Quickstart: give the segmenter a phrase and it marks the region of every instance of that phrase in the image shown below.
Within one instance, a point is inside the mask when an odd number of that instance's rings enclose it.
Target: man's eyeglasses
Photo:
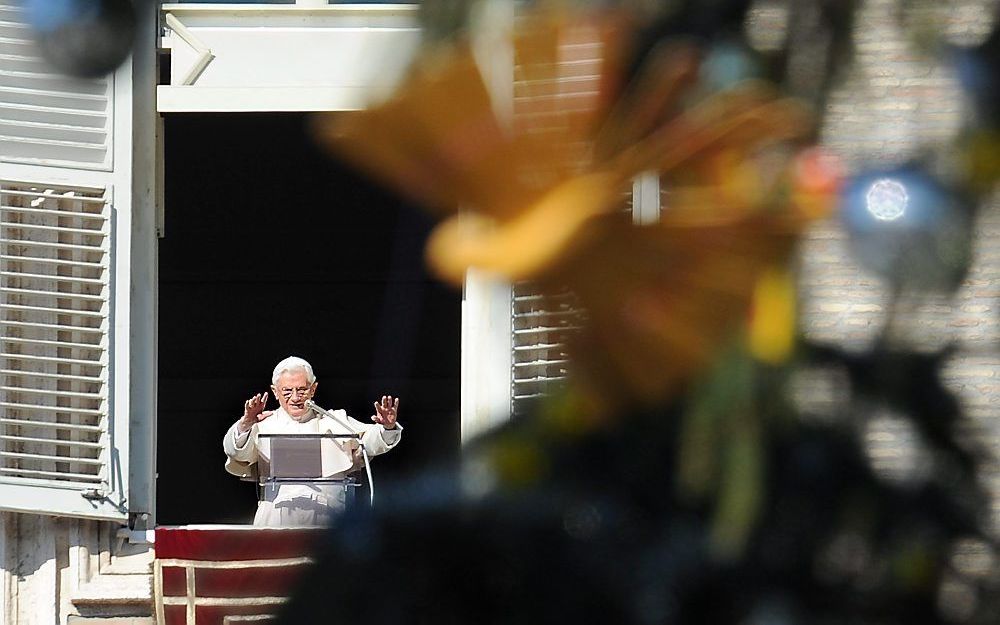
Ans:
[[[281,388],[277,389],[278,393],[287,400],[295,396],[307,396],[311,390],[311,387],[298,387],[296,388]]]

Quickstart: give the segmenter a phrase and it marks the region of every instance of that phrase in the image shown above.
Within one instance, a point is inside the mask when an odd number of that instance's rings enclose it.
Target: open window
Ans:
[[[256,506],[256,487],[223,471],[222,438],[252,394],[269,392],[273,365],[290,354],[305,357],[314,367],[319,383],[315,401],[325,409],[345,409],[351,416],[367,423],[380,394],[401,396],[400,420],[405,429],[400,446],[372,461],[377,503],[381,487],[458,452],[458,425],[461,293],[429,276],[423,260],[423,245],[433,223],[431,217],[332,157],[314,140],[315,116],[292,112],[165,114],[165,225],[159,259],[158,437],[157,521],[162,525],[250,522]],[[267,408],[278,407],[272,393]]]

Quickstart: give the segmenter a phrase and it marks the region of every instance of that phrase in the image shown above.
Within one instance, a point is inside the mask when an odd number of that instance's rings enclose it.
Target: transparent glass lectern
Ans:
[[[355,499],[355,491],[364,484],[355,474],[365,470],[371,502],[375,497],[368,454],[361,442],[359,433],[337,434],[328,432],[311,434],[258,434],[258,497],[262,499],[267,488],[285,484],[340,486],[344,489],[345,501],[349,506]]]

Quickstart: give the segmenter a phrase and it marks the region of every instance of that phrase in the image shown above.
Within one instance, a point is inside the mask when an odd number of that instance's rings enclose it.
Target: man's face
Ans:
[[[307,414],[310,410],[305,406],[306,401],[312,398],[318,383],[309,384],[306,373],[301,370],[283,372],[279,377],[276,385],[272,385],[272,390],[282,409],[293,418],[298,418]]]

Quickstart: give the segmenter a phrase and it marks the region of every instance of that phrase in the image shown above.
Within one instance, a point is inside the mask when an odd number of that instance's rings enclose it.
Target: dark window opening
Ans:
[[[373,414],[372,402],[383,393],[401,396],[400,419],[406,430],[401,446],[373,463],[376,483],[416,471],[419,466],[455,455],[459,447],[460,293],[433,280],[424,270],[423,245],[432,225],[426,215],[325,153],[309,136],[309,117],[297,114],[184,114],[165,117],[165,235],[159,246],[158,365],[157,521],[160,525],[250,522],[255,508],[255,488],[224,472],[221,442],[225,430],[240,416],[245,398],[268,389],[272,367],[286,355],[299,355],[312,362],[319,380],[317,404],[331,409],[342,408],[364,422]]]

